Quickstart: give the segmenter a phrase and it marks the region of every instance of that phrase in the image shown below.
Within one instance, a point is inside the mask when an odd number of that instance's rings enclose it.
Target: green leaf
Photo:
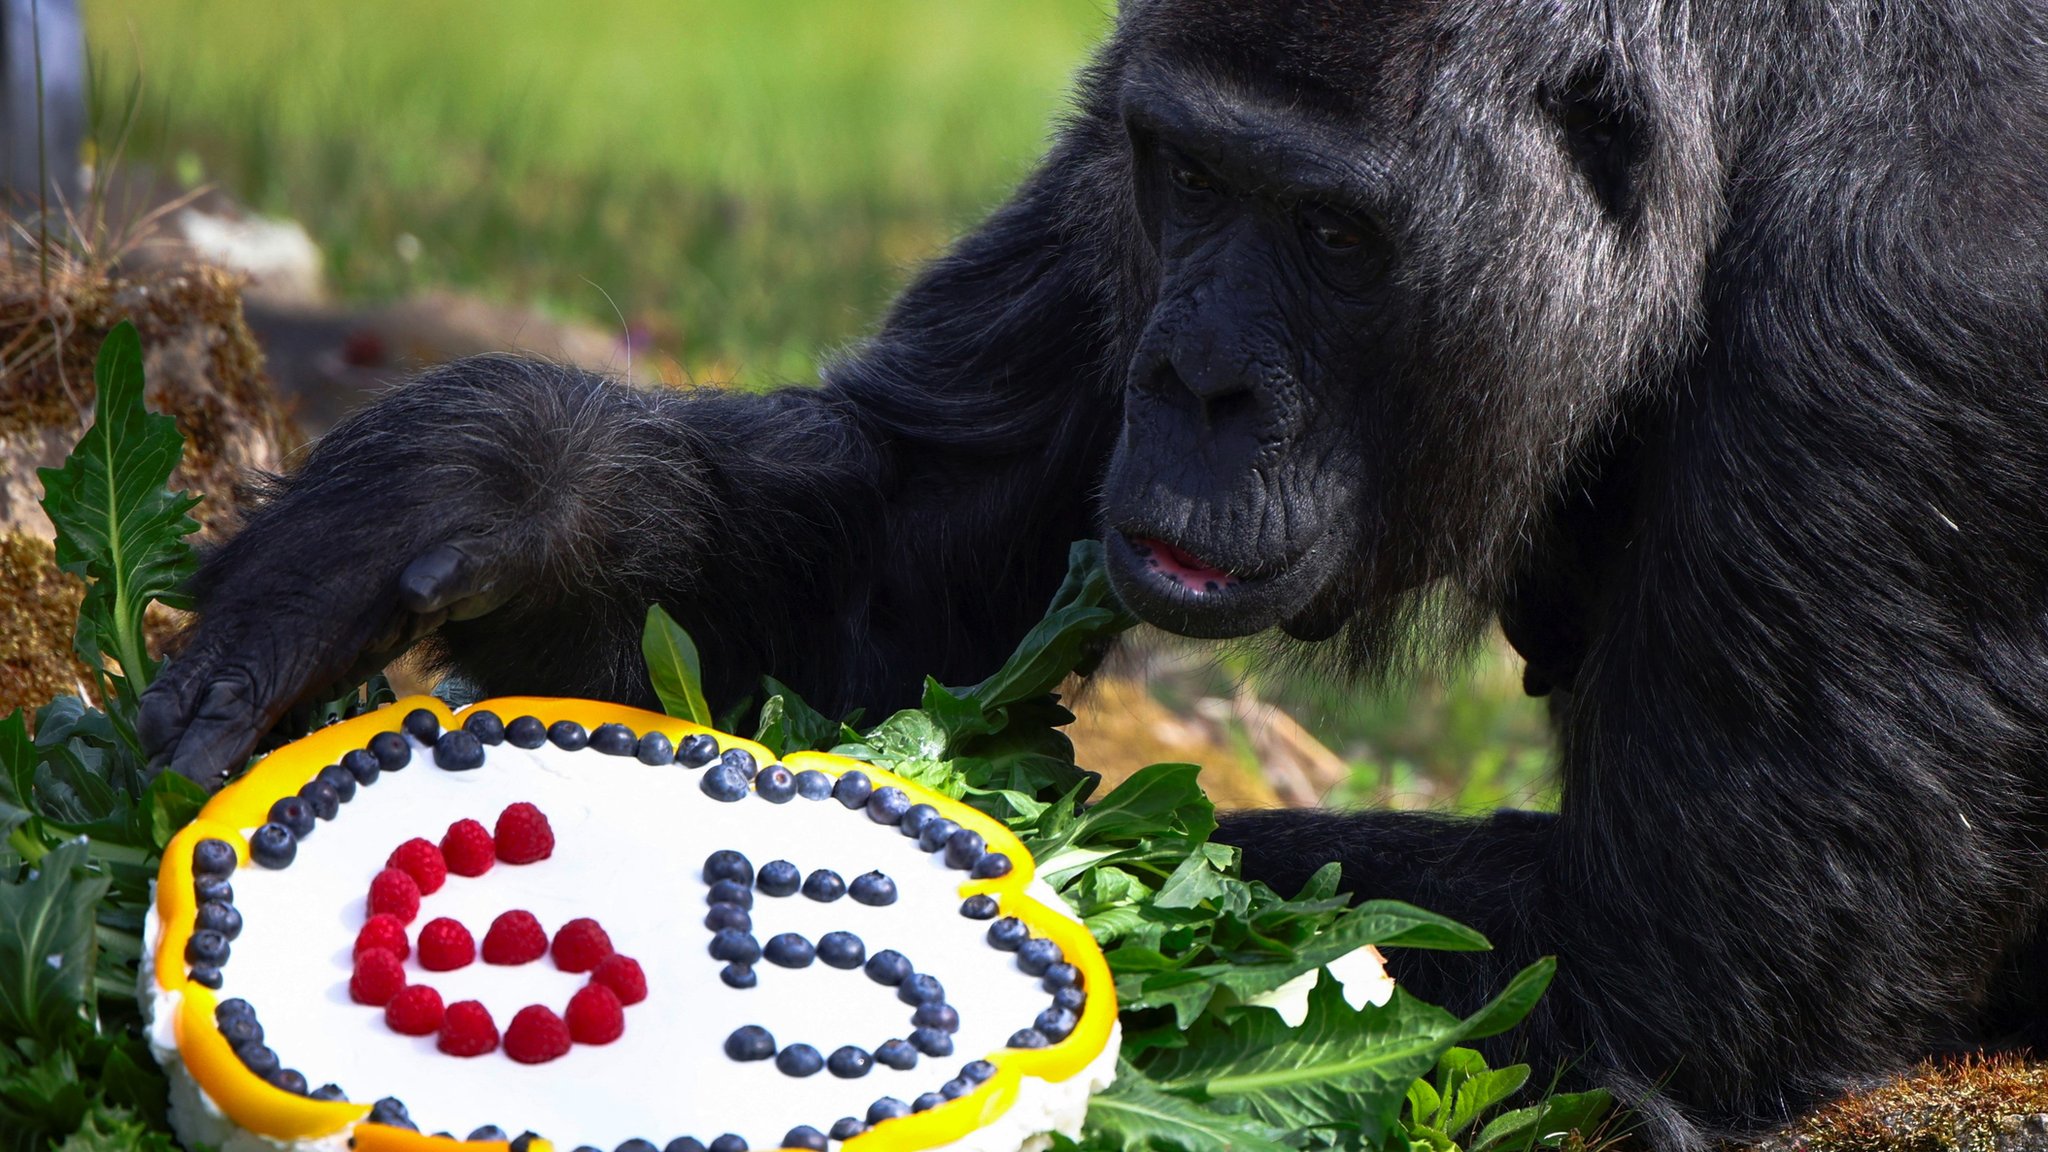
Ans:
[[[1135,624],[1137,619],[1124,609],[1111,589],[1100,541],[1076,541],[1070,548],[1068,572],[1047,614],[1024,638],[1006,663],[987,679],[960,694],[987,711],[1051,692],[1073,671],[1088,671],[1117,634]]]
[[[1555,957],[1543,957],[1518,972],[1503,991],[1465,1022],[1460,1034],[1460,1039],[1481,1039],[1505,1032],[1526,1017],[1547,989],[1555,974],[1556,962]]]
[[[0,885],[0,1036],[22,1036],[53,1046],[78,1029],[83,1014],[90,1006],[90,988],[95,961],[94,906],[106,893],[111,880],[90,870],[85,840],[68,841],[45,856],[23,882]]]
[[[702,677],[698,653],[690,636],[659,604],[649,606],[642,639],[642,651],[653,687],[667,715],[707,726],[713,725],[712,713],[702,691]]]
[[[1085,1126],[1088,1147],[1133,1152],[1152,1152],[1156,1149],[1174,1149],[1180,1152],[1292,1152],[1279,1138],[1279,1132],[1248,1117],[1224,1114],[1147,1086],[1134,1069],[1125,1068],[1109,1089],[1091,1098]]]
[[[188,778],[175,772],[163,771],[153,778],[145,797],[145,803],[149,814],[151,842],[160,852],[175,834],[194,819],[208,798],[206,792]]]
[[[105,674],[109,658],[119,664],[121,676],[112,678],[123,698],[132,701],[152,679],[157,668],[146,649],[143,626],[144,610],[153,599],[184,607],[176,591],[194,565],[185,537],[199,527],[187,514],[199,501],[196,496],[164,490],[179,461],[184,443],[172,418],[149,412],[145,406],[141,343],[133,325],[123,320],[104,339],[95,365],[96,403],[93,423],[61,467],[38,470],[45,491],[42,506],[56,530],[56,559],[61,568],[88,581],[73,647],[88,666]]]

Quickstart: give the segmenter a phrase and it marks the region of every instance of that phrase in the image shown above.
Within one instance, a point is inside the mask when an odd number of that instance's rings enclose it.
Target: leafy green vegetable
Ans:
[[[667,713],[703,725],[712,725],[712,717],[701,688],[702,677],[697,650],[691,638],[659,605],[649,608],[642,640],[642,651],[655,690]]]

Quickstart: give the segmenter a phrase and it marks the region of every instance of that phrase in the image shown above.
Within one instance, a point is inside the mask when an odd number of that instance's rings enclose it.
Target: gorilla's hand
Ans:
[[[295,705],[377,670],[446,621],[473,619],[505,603],[526,581],[503,536],[456,538],[432,545],[392,572],[356,556],[340,560],[331,542],[297,539],[299,529],[270,515],[212,560],[204,577],[203,614],[188,644],[142,697],[137,731],[151,757],[211,790],[248,757],[261,736]]]

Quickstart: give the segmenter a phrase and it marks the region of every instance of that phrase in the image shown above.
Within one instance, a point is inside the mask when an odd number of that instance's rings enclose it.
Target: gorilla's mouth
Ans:
[[[1141,530],[1111,530],[1107,547],[1112,583],[1128,607],[1146,621],[1179,634],[1210,638],[1245,636],[1279,625],[1302,639],[1324,639],[1332,629],[1307,622],[1312,606],[1328,580],[1322,550],[1313,543],[1288,563],[1225,567],[1203,557],[1197,550]],[[1294,626],[1298,617],[1304,622],[1301,630]]]

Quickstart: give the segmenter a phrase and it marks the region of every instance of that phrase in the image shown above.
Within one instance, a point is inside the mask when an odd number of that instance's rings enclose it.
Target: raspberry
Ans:
[[[399,992],[386,1004],[386,1021],[388,1026],[400,1034],[411,1036],[433,1035],[441,1028],[445,1013],[442,998],[436,990],[426,985],[411,985]]]
[[[576,1043],[592,1045],[608,1044],[621,1036],[625,1027],[621,1000],[611,989],[601,984],[592,983],[572,995],[566,1011],[568,1034]]]
[[[571,1048],[571,1035],[568,1026],[552,1010],[540,1005],[530,1005],[520,1010],[509,1024],[505,1037],[505,1054],[515,1061],[526,1064],[542,1063],[564,1056]]]
[[[482,958],[487,964],[511,966],[532,962],[547,954],[549,943],[547,934],[532,913],[514,909],[498,916],[487,931],[481,947]]]
[[[414,838],[399,846],[387,861],[386,867],[400,869],[412,877],[423,895],[435,893],[445,884],[448,868],[440,849],[424,838]]]
[[[419,960],[422,967],[430,971],[447,971],[461,968],[469,964],[476,958],[476,946],[471,934],[460,922],[443,916],[429,922],[422,928],[419,940]]]
[[[404,924],[409,924],[417,916],[421,898],[420,889],[411,876],[395,868],[385,868],[374,878],[371,885],[368,906],[371,914],[390,914]]]
[[[609,988],[624,1006],[641,1002],[647,996],[647,983],[641,966],[631,957],[616,953],[603,959],[592,972],[592,982]]]
[[[552,956],[558,969],[569,972],[590,972],[606,957],[614,952],[608,936],[595,919],[579,918],[570,921],[557,931],[552,944]]]
[[[370,915],[354,943],[353,956],[359,957],[369,948],[382,948],[391,951],[402,960],[410,955],[411,949],[405,926],[397,917],[389,914]]]
[[[527,864],[548,858],[554,849],[554,836],[546,816],[533,804],[521,802],[510,805],[501,813],[496,824],[495,845],[497,856],[509,864]]]
[[[496,858],[495,846],[490,832],[478,820],[464,819],[452,824],[442,838],[440,847],[448,870],[458,875],[473,877],[482,875],[492,867]]]
[[[482,1055],[496,1050],[499,1045],[498,1030],[487,1009],[478,1001],[468,1000],[448,1005],[439,1033],[437,1046],[440,1051],[451,1056],[466,1057]]]
[[[372,1006],[385,1006],[406,986],[403,964],[395,952],[382,948],[370,948],[357,956],[350,982],[350,995],[355,1002]]]

